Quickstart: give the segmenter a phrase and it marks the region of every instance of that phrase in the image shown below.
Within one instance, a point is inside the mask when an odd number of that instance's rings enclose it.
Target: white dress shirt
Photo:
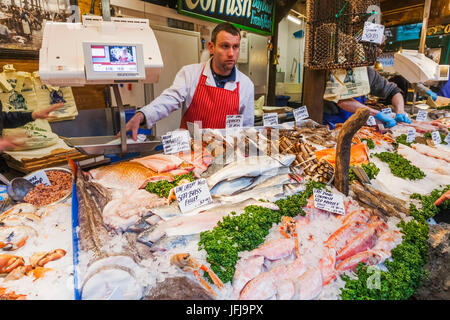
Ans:
[[[206,86],[217,87],[211,69],[211,58],[205,63],[193,64],[184,66],[177,74],[172,85],[163,91],[162,94],[155,99],[149,104],[138,110],[144,114],[148,128],[150,128],[158,121],[166,117],[175,110],[179,109],[184,101],[184,106],[182,112],[183,116],[191,103],[204,66],[203,74],[207,76]],[[224,89],[232,91],[236,89],[236,83],[239,82],[239,114],[243,114],[243,126],[254,126],[254,84],[248,77],[241,72],[236,68],[236,77],[235,81],[228,81],[225,85]]]

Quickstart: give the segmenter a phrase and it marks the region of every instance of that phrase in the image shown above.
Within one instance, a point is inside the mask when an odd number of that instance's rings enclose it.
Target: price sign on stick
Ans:
[[[266,127],[274,127],[278,126],[278,113],[264,113],[263,116],[263,125]]]
[[[384,30],[385,29],[383,25],[370,22],[366,21],[364,25],[363,33],[362,36],[361,41],[374,43],[379,44],[381,44],[383,40]]]
[[[369,117],[366,123],[368,126],[374,126],[376,125],[376,121],[374,117],[373,116],[369,116]]]
[[[226,128],[238,128],[243,126],[243,116],[241,115],[227,115],[226,118]]]
[[[42,183],[46,186],[50,186],[51,184],[49,180],[47,175],[46,175],[45,171],[39,171],[26,178],[29,181],[34,185],[36,186]]]
[[[161,137],[163,145],[164,153],[167,154],[172,154],[177,153],[183,151],[191,151],[190,142],[190,136],[189,131],[185,130],[179,131],[174,131],[167,134]]]
[[[302,120],[309,118],[309,114],[306,106],[302,106],[302,107],[295,109],[294,108],[293,115],[294,113],[295,122],[299,122]]]
[[[428,112],[424,110],[418,110],[417,116],[416,117],[416,121],[425,121],[427,120],[427,116]]]
[[[384,108],[380,111],[383,113],[388,115],[392,114],[392,112],[391,108]]]
[[[343,198],[341,195],[330,193],[326,191],[319,189],[313,189],[314,199],[314,206],[319,209],[339,214],[343,215],[345,214],[345,210]]]
[[[194,209],[213,202],[210,193],[207,183],[205,179],[198,179],[193,182],[184,184],[180,186],[175,187],[175,194],[181,211],[184,213],[190,212]]]
[[[409,129],[408,130],[407,135],[406,142],[409,143],[413,142],[415,139],[416,134],[416,130],[413,128]]]
[[[442,143],[441,137],[439,131],[433,131],[431,134],[432,139],[434,144],[437,145]]]

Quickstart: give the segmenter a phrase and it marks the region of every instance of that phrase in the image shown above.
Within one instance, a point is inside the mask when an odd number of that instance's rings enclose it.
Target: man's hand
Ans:
[[[392,127],[396,125],[396,121],[389,115],[381,112],[379,112],[375,115],[375,119],[379,120],[379,121],[383,122],[383,123],[387,128]]]
[[[49,114],[54,111],[63,107],[64,105],[64,103],[56,103],[58,104],[54,104],[42,110],[33,112],[32,115],[33,120],[40,119],[54,119],[57,117],[53,116],[50,116]]]
[[[411,121],[407,115],[402,113],[397,113],[395,117],[395,121],[400,122],[404,122],[410,124],[411,124]]]
[[[143,120],[145,119],[144,115],[140,112],[136,112],[134,116],[126,123],[126,127],[125,128],[126,132],[131,131],[132,133],[132,139],[135,141],[137,141],[137,133],[140,125]],[[120,130],[117,135],[118,136],[120,136]]]

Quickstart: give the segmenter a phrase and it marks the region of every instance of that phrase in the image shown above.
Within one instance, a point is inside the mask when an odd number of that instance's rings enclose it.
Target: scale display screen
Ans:
[[[137,65],[136,46],[106,46],[91,45],[92,60],[93,68],[94,72],[118,72],[122,71],[133,72],[137,72]]]
[[[142,49],[142,44],[115,44],[93,43],[83,43],[86,71],[86,79],[93,79],[132,80],[141,79],[145,78],[145,74]]]

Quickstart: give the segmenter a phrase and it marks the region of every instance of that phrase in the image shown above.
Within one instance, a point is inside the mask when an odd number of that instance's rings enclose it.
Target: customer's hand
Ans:
[[[19,144],[14,143],[14,140],[8,137],[0,137],[0,152],[4,152],[3,151],[12,149],[18,145]]]
[[[398,113],[400,114],[396,114],[395,119],[398,122],[404,122],[410,124],[411,124],[411,121],[407,115],[403,113]]]
[[[391,115],[380,112],[378,112],[375,116],[375,118],[383,123],[385,127],[390,128],[388,127],[392,127],[396,125],[396,121],[393,119]]]
[[[33,120],[40,119],[54,119],[57,117],[53,116],[50,116],[50,113],[54,111],[63,107],[64,105],[65,104],[61,102],[61,103],[54,104],[42,110],[36,111],[33,112],[32,115]]]

